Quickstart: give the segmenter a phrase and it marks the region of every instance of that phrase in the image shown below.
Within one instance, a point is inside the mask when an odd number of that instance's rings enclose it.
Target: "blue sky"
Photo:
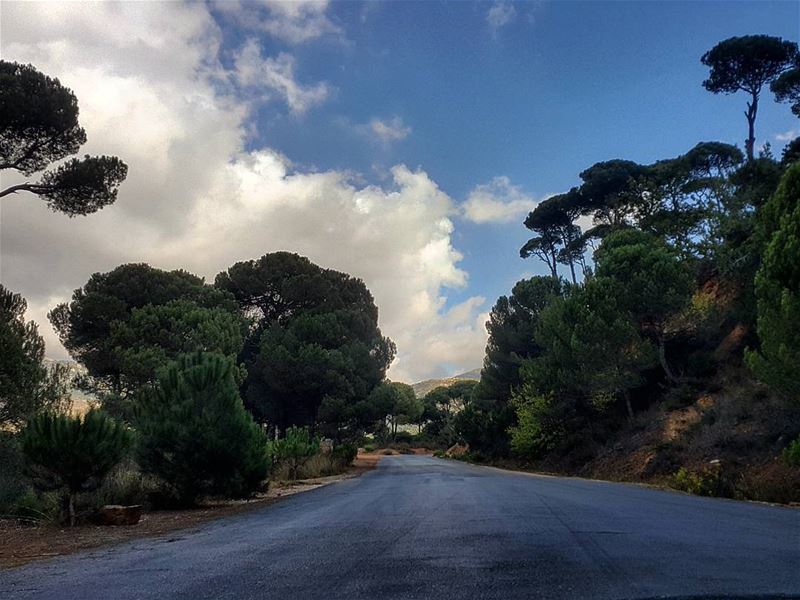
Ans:
[[[746,133],[743,96],[714,96],[700,86],[707,72],[699,57],[717,42],[730,36],[763,33],[797,40],[800,29],[800,4],[795,2],[728,2],[534,2],[510,4],[515,14],[506,25],[493,30],[486,21],[491,3],[453,2],[334,3],[329,10],[330,19],[343,30],[343,38],[321,38],[296,50],[299,80],[328,82],[336,89],[329,101],[298,118],[267,103],[259,110],[255,123],[258,133],[249,143],[273,146],[311,169],[351,169],[378,183],[389,167],[398,163],[423,168],[455,201],[463,201],[474,187],[503,174],[536,200],[567,189],[578,181],[578,173],[595,162],[618,157],[647,162],[683,153],[700,140],[720,140],[741,145]],[[524,274],[545,272],[534,260],[522,261],[516,253],[528,236],[519,222],[479,225],[457,218],[453,244],[465,255],[460,266],[470,274],[470,285],[447,295],[450,303],[478,294],[494,300]],[[777,152],[785,144],[774,137],[799,127],[787,106],[776,105],[766,93],[758,118],[759,142],[769,141]],[[374,116],[399,117],[412,133],[392,144],[367,143],[350,125],[368,122]],[[260,38],[266,55],[285,50],[288,45],[268,36]],[[234,26],[225,31],[234,47],[241,32]]]
[[[84,219],[69,219],[21,196],[3,199],[0,264],[4,284],[28,299],[28,316],[38,323],[52,358],[68,356],[46,319],[47,312],[95,273],[141,260],[164,269],[183,268],[209,279],[235,262],[282,250],[297,252],[320,264],[362,277],[376,298],[382,331],[397,342],[398,354],[388,376],[406,382],[478,368],[484,355],[487,311],[520,277],[545,273],[539,262],[519,259],[518,249],[528,237],[521,221],[539,200],[577,184],[579,172],[598,161],[620,158],[646,162],[681,154],[700,141],[717,140],[741,144],[746,134],[745,97],[711,95],[700,86],[707,73],[699,58],[716,43],[730,36],[763,33],[799,40],[800,3],[740,2],[526,2],[333,2],[322,0],[209,0],[205,2],[2,2],[0,47],[4,59],[30,63],[74,89],[89,141],[80,152],[119,155],[130,166],[116,204]],[[771,142],[777,153],[800,124],[787,107],[774,104],[766,92],[758,113],[758,143]]]

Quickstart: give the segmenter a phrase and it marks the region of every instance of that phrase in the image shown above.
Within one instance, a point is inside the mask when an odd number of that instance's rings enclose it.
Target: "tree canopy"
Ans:
[[[48,77],[31,66],[0,60],[0,170],[14,170],[26,176],[42,171],[49,165],[77,152],[86,141],[86,133],[78,122],[78,104],[74,94],[56,79]],[[41,175],[37,181],[28,181],[12,185],[0,190],[0,198],[21,191],[31,192],[45,200],[52,210],[62,212],[70,216],[90,214],[116,201],[119,186],[127,176],[127,166],[117,156],[85,156],[81,159],[72,159]]]
[[[748,122],[748,136],[745,143],[746,154],[749,160],[754,160],[755,132],[755,122],[757,114],[759,97],[763,87],[774,83],[782,75],[796,65],[799,57],[797,43],[766,35],[750,35],[730,38],[718,43],[701,58],[702,63],[710,69],[709,77],[703,82],[703,86],[712,93],[732,94],[742,91],[750,95],[745,114]],[[783,84],[777,84],[781,93],[787,84],[785,79]]]
[[[45,347],[44,341],[38,333],[37,325],[33,322],[25,322],[24,317],[27,305],[21,296],[12,292],[0,284],[0,364],[0,429],[11,427],[17,428],[25,424],[30,418],[44,410],[54,410],[66,407],[69,401],[67,372],[57,364],[50,368],[43,363]]]
[[[361,280],[334,270],[321,268],[302,256],[286,252],[266,254],[259,259],[237,263],[217,276],[214,286],[236,297],[240,312],[252,321],[241,358],[249,373],[243,390],[246,403],[260,421],[275,425],[282,431],[291,426],[312,427],[323,421],[331,433],[359,426],[360,420],[353,411],[384,378],[385,373],[395,354],[395,346],[378,328],[378,310],[369,291]]]
[[[153,375],[153,370],[137,363],[136,353],[144,351],[148,345],[152,351],[172,356],[180,350],[187,350],[188,340],[181,337],[191,326],[192,315],[176,315],[183,310],[216,309],[234,314],[237,308],[233,296],[204,283],[202,279],[183,270],[165,271],[144,264],[124,264],[106,273],[94,273],[85,286],[74,291],[71,302],[58,305],[48,315],[62,342],[73,357],[85,367],[91,379],[88,387],[95,392],[125,396],[140,386],[144,372]],[[192,330],[192,339],[199,340],[213,327],[210,323],[203,332]],[[213,315],[219,324],[220,312],[204,313],[199,318]],[[152,350],[156,342],[163,345],[160,350]],[[169,304],[179,300],[194,304]],[[205,349],[192,346],[191,350]],[[166,326],[175,327],[170,332]],[[135,316],[133,323],[127,323]]]

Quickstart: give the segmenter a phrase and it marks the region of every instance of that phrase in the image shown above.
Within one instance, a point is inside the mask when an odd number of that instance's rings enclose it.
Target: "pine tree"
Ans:
[[[34,480],[39,487],[51,488],[65,487],[70,524],[75,525],[75,514],[74,499],[79,492],[99,485],[110,470],[120,462],[132,445],[133,435],[128,428],[99,411],[91,410],[81,418],[47,412],[35,416],[21,433],[21,447],[28,463],[35,476]]]
[[[234,377],[235,367],[230,359],[220,354],[199,352],[182,356],[161,372],[157,386],[142,397],[137,409],[136,425],[140,435],[138,458],[142,469],[163,479],[173,490],[179,503],[192,506],[204,494],[237,497],[245,497],[258,489],[268,474],[265,435],[242,405]]]

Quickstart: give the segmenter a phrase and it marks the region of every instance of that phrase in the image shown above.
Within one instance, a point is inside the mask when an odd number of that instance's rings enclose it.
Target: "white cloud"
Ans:
[[[498,0],[493,3],[486,16],[487,22],[493,35],[497,35],[500,29],[509,24],[516,18],[517,13],[515,7],[510,2]]]
[[[384,119],[374,118],[369,121],[369,130],[373,136],[383,143],[388,143],[405,139],[412,131],[411,127],[404,124],[403,120],[399,116],[395,116],[389,119]]]
[[[343,34],[342,29],[331,21],[327,14],[328,0],[218,0],[213,6],[223,14],[233,17],[238,24],[248,29],[263,31],[283,41],[294,44],[299,44],[327,36],[342,39]]]
[[[489,183],[476,186],[469,194],[467,199],[462,206],[463,215],[467,219],[477,224],[490,223],[507,223],[520,220],[529,212],[535,208],[539,201],[524,193],[520,187],[513,185],[508,177],[500,176],[495,178]]]
[[[441,375],[444,368],[468,370],[481,364],[486,336],[479,298],[446,309],[445,289],[466,286],[468,274],[457,266],[462,257],[452,244],[454,203],[424,171],[395,165],[383,186],[366,186],[350,173],[337,171],[303,172],[294,168],[287,158],[269,147],[248,151],[244,142],[248,128],[247,103],[233,95],[229,77],[217,60],[222,35],[205,5],[177,3],[68,4],[3,3],[3,58],[31,63],[75,90],[89,141],[81,152],[119,154],[130,166],[116,204],[86,218],[71,219],[48,211],[44,204],[27,195],[2,199],[0,270],[3,283],[29,300],[29,317],[37,321],[53,358],[65,355],[46,319],[47,309],[64,300],[94,272],[107,271],[124,262],[145,261],[162,268],[186,268],[209,279],[234,262],[278,250],[296,251],[323,265],[361,276],[376,297],[382,330],[398,343],[398,358],[390,371],[394,379],[414,380]]]
[[[325,101],[331,92],[329,86],[323,82],[305,86],[297,82],[294,74],[295,64],[294,57],[286,53],[281,53],[276,57],[263,58],[258,42],[254,39],[249,39],[235,57],[235,73],[236,79],[240,85],[249,88],[260,89],[277,94],[283,99],[294,114],[302,114],[312,107]]]
[[[782,142],[787,142],[794,139],[800,135],[796,129],[791,129],[785,132],[776,134],[775,139]]]

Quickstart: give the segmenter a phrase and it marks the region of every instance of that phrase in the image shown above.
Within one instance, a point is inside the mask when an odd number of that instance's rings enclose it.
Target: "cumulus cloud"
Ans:
[[[130,167],[116,204],[88,217],[73,219],[48,211],[45,204],[28,195],[2,199],[0,274],[5,285],[29,299],[29,317],[38,321],[52,357],[66,356],[46,319],[47,311],[84,283],[93,272],[109,270],[122,263],[144,261],[162,268],[186,268],[209,279],[232,263],[281,249],[301,253],[324,266],[346,271],[364,279],[380,307],[380,326],[398,345],[398,357],[389,374],[395,379],[412,381],[480,365],[485,342],[483,299],[475,297],[453,307],[447,304],[446,289],[466,286],[468,274],[458,266],[462,256],[452,244],[454,201],[423,171],[395,165],[383,186],[366,185],[348,171],[303,171],[278,151],[265,147],[251,150],[245,144],[249,104],[223,83],[231,79],[217,60],[223,37],[205,4],[147,3],[68,4],[4,3],[2,57],[32,64],[70,86],[77,94],[89,142],[81,151],[120,155]],[[237,65],[235,77],[247,77]]]
[[[295,78],[295,58],[287,53],[281,53],[274,57],[263,57],[258,42],[254,39],[249,39],[235,56],[235,78],[240,85],[247,88],[264,90],[267,94],[273,93],[283,99],[294,114],[302,114],[312,107],[325,101],[331,92],[327,83],[321,82],[311,85],[301,85]]]
[[[469,194],[467,199],[462,205],[463,216],[468,220],[478,224],[489,223],[507,223],[519,220],[536,207],[538,201],[523,192],[519,186],[513,185],[508,177],[504,176],[494,177],[490,183],[476,186]]]
[[[775,140],[783,142],[787,142],[794,139],[799,135],[797,129],[792,129],[775,135]]]
[[[246,28],[265,32],[287,43],[299,44],[327,36],[342,39],[344,31],[327,17],[328,0],[219,0],[213,5],[221,14],[231,17],[240,25]]]
[[[498,0],[494,2],[488,11],[486,17],[490,30],[496,36],[500,29],[509,24],[516,18],[517,13],[515,8],[511,2]]]

